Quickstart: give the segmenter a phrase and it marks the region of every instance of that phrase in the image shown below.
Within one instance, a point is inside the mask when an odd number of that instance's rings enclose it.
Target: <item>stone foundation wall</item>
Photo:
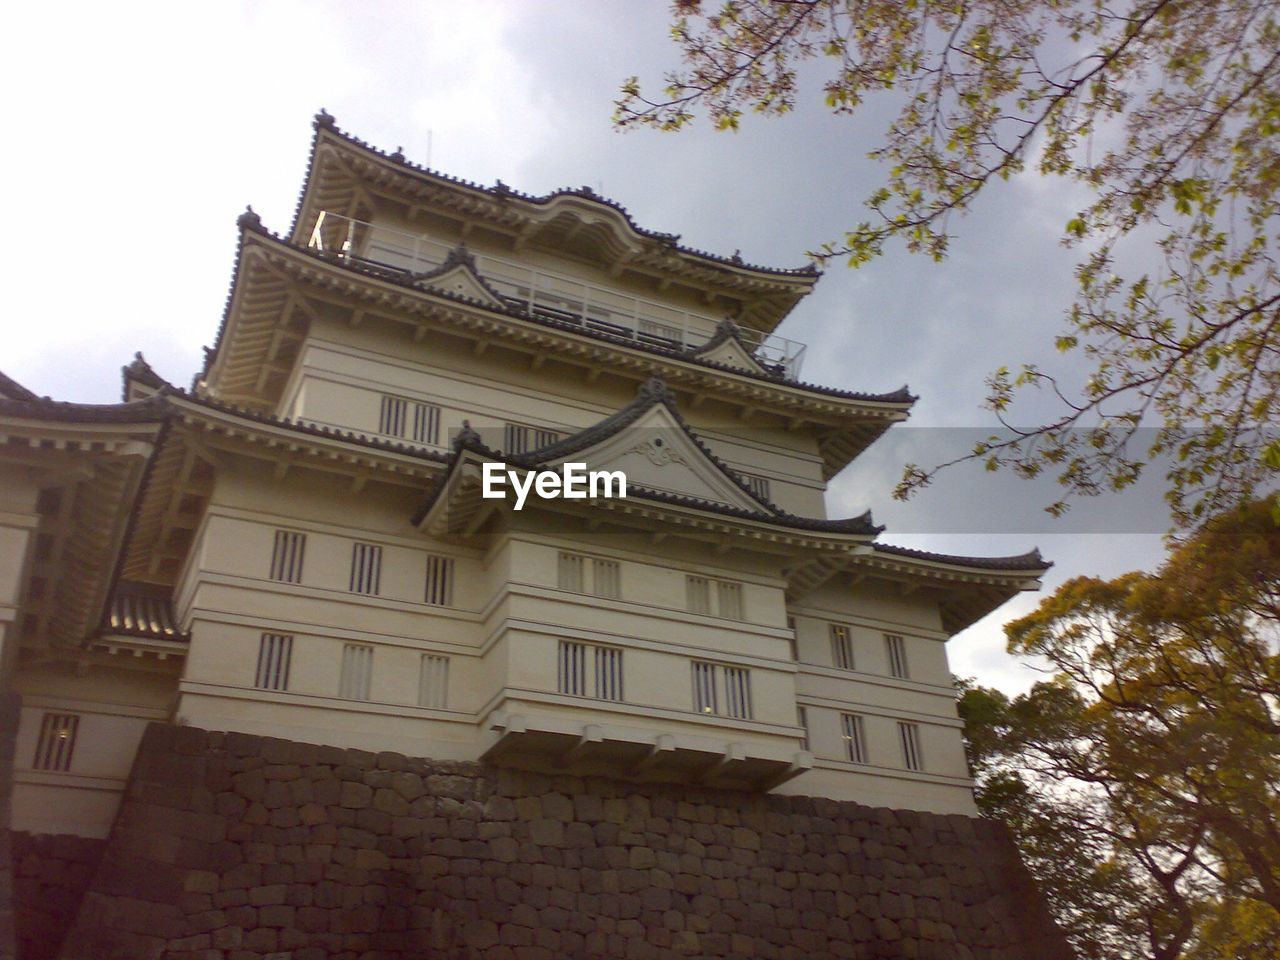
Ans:
[[[75,919],[85,893],[101,862],[105,841],[64,835],[49,836],[16,832],[11,834],[13,898],[16,915],[17,960],[55,960],[67,930]]]
[[[539,775],[155,724],[146,733],[108,849],[61,952],[62,960],[385,960],[429,957],[551,960],[592,957],[633,960],[670,957],[873,958],[1066,960],[1070,956],[1000,825],[975,819],[870,808],[850,803]]]

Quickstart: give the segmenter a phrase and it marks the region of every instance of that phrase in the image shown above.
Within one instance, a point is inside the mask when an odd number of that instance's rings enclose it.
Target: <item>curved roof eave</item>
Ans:
[[[326,139],[339,146],[351,149],[394,170],[435,186],[464,193],[484,200],[523,205],[532,210],[555,205],[565,199],[587,203],[615,219],[635,240],[658,243],[683,258],[721,272],[777,281],[799,281],[806,294],[821,275],[821,271],[811,264],[795,268],[779,268],[747,263],[735,255],[727,257],[679,244],[679,235],[650,230],[637,224],[622,204],[601,196],[589,187],[564,188],[539,196],[516,190],[499,181],[494,186],[487,186],[443,173],[407,160],[401,151],[386,152],[339,128],[333,116],[322,109],[314,118],[314,131],[307,169],[289,234],[296,238],[306,210],[306,202],[316,171],[316,160],[321,143]]]

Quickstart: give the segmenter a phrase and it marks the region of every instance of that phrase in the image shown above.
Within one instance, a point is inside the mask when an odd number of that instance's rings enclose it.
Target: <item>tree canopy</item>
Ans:
[[[1011,651],[1045,657],[1057,673],[1018,698],[967,684],[959,701],[983,811],[1008,821],[1029,864],[1082,957],[1167,960],[1258,960],[1280,956],[1280,531],[1261,502],[1213,521],[1176,549],[1156,574],[1134,573],[1109,581],[1081,577],[1066,583],[1036,611],[1006,627]]]
[[[719,129],[736,129],[747,112],[778,116],[796,105],[803,62],[825,70],[825,103],[838,114],[854,114],[868,97],[892,91],[901,109],[869,154],[889,165],[887,182],[865,199],[871,216],[812,254],[862,265],[880,254],[891,239],[940,260],[948,252],[953,214],[967,210],[991,185],[1028,169],[1085,185],[1093,199],[1064,225],[1063,241],[1080,250],[1077,293],[1054,340],[1059,351],[1084,353],[1090,373],[1077,391],[1037,364],[991,374],[987,404],[1008,428],[975,447],[969,456],[1031,476],[1056,471],[1066,495],[1048,508],[1061,513],[1069,497],[1125,488],[1157,457],[1167,464],[1167,497],[1179,524],[1188,525],[1251,496],[1280,470],[1280,285],[1275,249],[1280,208],[1280,3],[1236,0],[951,0],[727,0],[713,9],[697,0],[675,0],[672,33],[684,65],[668,74],[661,96],[648,97],[635,77],[624,82],[614,122],[679,130],[701,109]],[[1033,388],[1051,390],[1061,403],[1060,414],[1032,429],[1013,426],[1016,397]],[[897,492],[902,497],[929,483],[938,469],[909,466]]]

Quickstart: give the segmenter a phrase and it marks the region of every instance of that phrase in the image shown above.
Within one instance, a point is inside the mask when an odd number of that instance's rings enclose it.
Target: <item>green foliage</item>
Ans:
[[[1082,957],[1172,960],[1271,960],[1280,944],[1280,532],[1266,503],[1253,503],[1212,522],[1176,548],[1156,574],[1133,573],[1108,581],[1084,577],[1069,581],[1034,612],[1006,627],[1011,651],[1045,658],[1057,673],[1012,701],[999,692],[963,683],[959,704],[983,813],[1007,820],[1033,873]]]
[[[1068,496],[1048,508],[1060,514],[1070,498],[1125,487],[1149,459],[1180,450],[1167,475],[1167,497],[1182,527],[1249,498],[1280,471],[1263,453],[1280,441],[1280,280],[1275,251],[1280,211],[1280,1],[1217,0],[1189,3],[1166,0],[968,0],[962,4],[886,0],[729,0],[719,5],[677,0],[672,31],[684,68],[667,74],[664,98],[648,99],[635,77],[622,85],[615,123],[679,130],[702,108],[719,129],[737,129],[744,111],[779,116],[796,105],[798,65],[811,60],[826,68],[825,103],[837,114],[854,114],[867,98],[892,91],[901,109],[871,156],[886,162],[888,181],[865,200],[871,216],[813,254],[861,266],[879,256],[891,239],[938,260],[948,253],[950,216],[968,208],[990,184],[1029,169],[1086,185],[1094,201],[1065,225],[1063,242],[1084,250],[1059,349],[1080,349],[1094,369],[1081,391],[1058,392],[1063,412],[1047,424],[991,438],[988,463],[1034,476],[1033,464],[1056,469]],[[989,406],[1004,423],[1015,396],[1029,388],[1060,389],[1055,377],[1030,367],[1014,384],[993,376]],[[1152,249],[1164,259],[1159,274],[1129,284],[1117,272],[1129,249]],[[937,470],[910,465],[896,493],[903,498],[929,482]],[[1155,441],[1138,443],[1139,426],[1155,426]]]

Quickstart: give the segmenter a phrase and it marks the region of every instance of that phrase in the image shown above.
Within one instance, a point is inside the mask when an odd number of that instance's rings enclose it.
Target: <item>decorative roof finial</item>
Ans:
[[[674,404],[674,397],[661,375],[654,373],[640,388],[637,395],[640,400],[654,403],[660,402]]]
[[[735,250],[730,259],[735,264],[741,264],[744,262],[742,258],[740,249],[735,249]]]
[[[403,163],[406,159],[403,150],[402,146],[397,146],[396,150],[389,155],[389,159],[395,162]]]
[[[461,429],[456,433],[453,439],[453,446],[455,451],[460,450],[465,446],[469,445],[478,444],[483,445],[483,441],[479,434],[470,424],[469,420],[464,419]]]
[[[237,226],[242,230],[262,231],[263,228],[260,216],[254,211],[250,205],[247,205],[245,210],[237,219]]]
[[[323,108],[314,116],[314,123],[317,128],[334,128],[336,125],[335,118],[331,115]]]

